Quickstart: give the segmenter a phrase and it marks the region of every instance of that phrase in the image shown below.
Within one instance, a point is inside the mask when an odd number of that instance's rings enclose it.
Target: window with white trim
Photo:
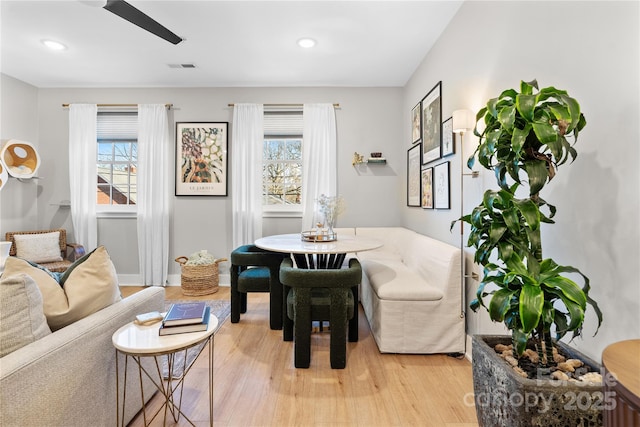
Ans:
[[[137,112],[98,112],[97,121],[97,180],[96,203],[98,212],[136,212],[137,186],[137,133],[138,129]]]
[[[302,175],[302,159],[303,129],[302,110],[295,111],[265,111],[264,115],[263,186],[262,190],[263,210],[266,214],[302,214],[302,194],[303,190]]]

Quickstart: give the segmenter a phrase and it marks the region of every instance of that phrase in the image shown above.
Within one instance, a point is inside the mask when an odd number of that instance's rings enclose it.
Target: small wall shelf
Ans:
[[[380,157],[369,157],[368,159],[364,159],[364,156],[356,152],[354,152],[354,154],[352,162],[352,166],[356,166],[362,164],[368,164],[383,165],[387,163],[386,158]]]
[[[58,203],[52,203],[51,206],[57,206],[60,208],[70,208],[71,206],[71,204],[69,200],[63,200]]]
[[[365,161],[365,163],[370,164],[374,164],[383,165],[387,163],[386,159],[384,158],[369,158],[369,159]]]

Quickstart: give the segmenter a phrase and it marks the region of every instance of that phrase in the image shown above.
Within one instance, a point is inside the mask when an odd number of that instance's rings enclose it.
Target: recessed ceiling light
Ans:
[[[297,43],[300,47],[306,48],[310,48],[314,46],[315,46],[316,42],[314,39],[308,38],[302,38],[298,40]]]
[[[51,40],[43,40],[42,43],[49,48],[49,49],[58,51],[65,50],[68,48],[63,44],[59,42]]]

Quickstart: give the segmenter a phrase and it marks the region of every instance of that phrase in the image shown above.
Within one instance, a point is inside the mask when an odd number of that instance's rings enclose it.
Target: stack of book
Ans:
[[[164,317],[161,325],[159,329],[159,335],[169,335],[192,332],[207,331],[210,314],[210,308],[203,302],[191,302],[187,303],[173,303]]]

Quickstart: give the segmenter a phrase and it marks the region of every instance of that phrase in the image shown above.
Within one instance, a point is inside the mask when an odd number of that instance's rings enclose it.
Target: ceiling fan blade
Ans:
[[[105,9],[130,22],[175,45],[183,41],[183,39],[138,9],[123,0],[108,0],[104,8]]]

